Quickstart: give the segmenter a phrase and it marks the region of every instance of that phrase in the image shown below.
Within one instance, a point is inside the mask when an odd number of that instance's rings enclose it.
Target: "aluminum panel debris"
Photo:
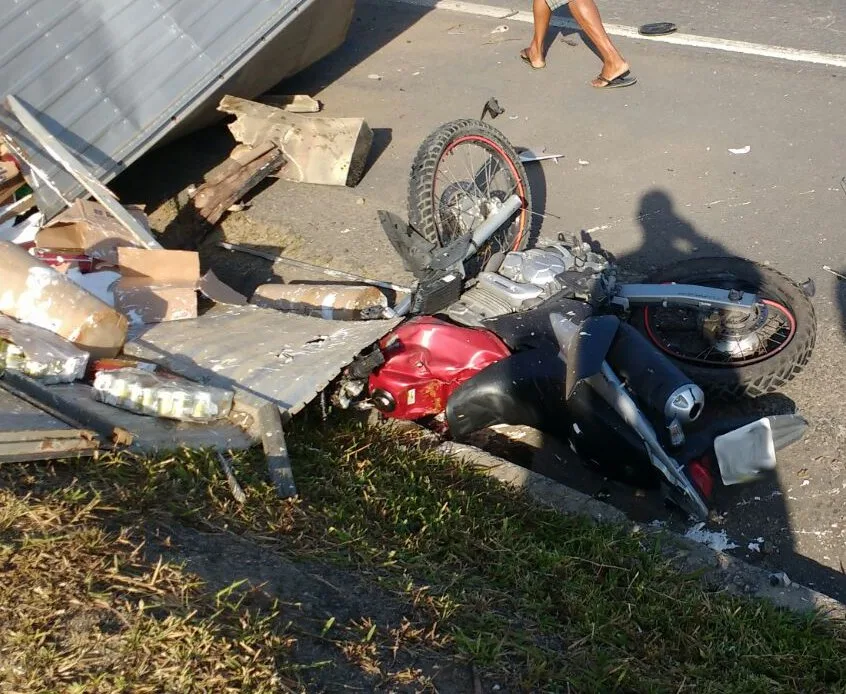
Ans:
[[[198,424],[155,418],[121,410],[95,400],[90,386],[80,383],[47,386],[20,375],[7,372],[3,380],[20,393],[53,412],[60,412],[63,416],[96,433],[105,444],[121,447],[140,453],[162,453],[188,448],[198,449],[207,448],[223,451],[248,449],[255,443],[254,439],[235,422],[223,421],[210,424]]]
[[[124,354],[157,363],[187,378],[236,391],[236,401],[256,409],[267,401],[274,403],[285,413],[296,414],[332,381],[358,354],[392,330],[402,319],[355,322],[333,321],[253,307],[226,307],[218,306],[197,319],[149,326],[125,345]]]
[[[57,459],[91,454],[99,447],[94,432],[73,428],[14,394],[0,387],[0,462],[19,462]]]
[[[108,181],[160,141],[191,128],[207,123],[222,95],[229,93],[251,99],[333,51],[345,38],[352,18],[355,0],[254,0],[250,2],[222,2],[215,0],[6,0],[0,6],[0,98],[16,93],[61,142],[102,182]],[[49,219],[63,208],[62,198],[71,201],[83,193],[82,187],[56,164],[23,129],[8,110],[0,109],[0,127],[29,152],[28,160],[52,183],[38,191],[43,209]]]

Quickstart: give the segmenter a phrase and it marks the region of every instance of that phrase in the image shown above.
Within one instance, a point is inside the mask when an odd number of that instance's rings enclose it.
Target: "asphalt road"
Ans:
[[[372,166],[355,190],[275,183],[256,195],[247,214],[267,230],[252,242],[274,247],[295,237],[299,256],[397,282],[408,278],[377,225],[375,213],[380,207],[404,214],[408,167],[421,140],[440,124],[459,117],[478,116],[486,99],[494,94],[508,111],[495,123],[514,143],[564,154],[560,161],[531,167],[535,206],[544,213],[542,237],[586,231],[631,270],[640,271],[691,255],[734,254],[766,262],[799,280],[814,278],[820,337],[811,367],[777,399],[761,405],[775,409],[794,406],[812,422],[805,440],[780,456],[776,479],[728,490],[719,500],[722,518],[710,528],[739,546],[731,551],[841,599],[846,599],[846,364],[844,338],[846,291],[822,266],[846,269],[846,197],[839,181],[846,173],[846,69],[627,39],[616,40],[640,81],[634,88],[602,92],[587,85],[601,65],[577,35],[552,34],[547,70],[531,71],[516,57],[530,36],[531,26],[442,10],[431,11],[388,1],[361,3],[347,44],[333,55],[279,89],[319,97],[328,116],[364,116],[377,133]],[[606,21],[634,26],[649,21],[674,20],[685,33],[838,53],[846,30],[846,4],[825,0],[803,2],[685,3],[680,0],[657,0],[643,16],[643,6],[618,0],[600,3]],[[635,518],[687,527],[652,498],[595,477],[549,442],[523,461],[590,493],[606,494]],[[731,154],[728,149],[747,147],[749,154]],[[491,0],[491,4],[512,7],[506,0]],[[504,23],[508,31],[491,33]]]

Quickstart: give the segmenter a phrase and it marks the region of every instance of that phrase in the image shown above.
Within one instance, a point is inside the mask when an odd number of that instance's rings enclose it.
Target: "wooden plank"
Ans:
[[[197,192],[193,199],[194,206],[200,216],[211,225],[217,224],[229,208],[248,193],[253,188],[270,175],[279,171],[285,161],[283,154],[278,148],[272,147],[268,152],[246,165],[239,168],[235,173],[215,184],[202,186]]]
[[[241,168],[275,148],[274,144],[268,141],[257,147],[240,144],[235,147],[226,160],[206,174],[204,180],[204,184],[213,185],[219,183],[240,171]],[[202,186],[197,191],[198,194],[204,186]]]

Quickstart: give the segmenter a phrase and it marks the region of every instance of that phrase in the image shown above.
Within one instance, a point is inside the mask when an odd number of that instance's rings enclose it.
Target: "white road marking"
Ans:
[[[661,36],[644,36],[638,33],[637,27],[611,24],[606,24],[605,28],[609,35],[634,39],[762,57],[795,62],[799,62],[846,68],[846,55],[825,53],[821,52],[681,33],[677,33]],[[531,24],[533,20],[531,12],[516,10],[457,0],[379,0],[381,4],[392,3],[399,3],[441,10],[446,10],[483,17],[527,23]],[[572,20],[553,16],[551,24],[557,28],[578,29],[578,25]]]

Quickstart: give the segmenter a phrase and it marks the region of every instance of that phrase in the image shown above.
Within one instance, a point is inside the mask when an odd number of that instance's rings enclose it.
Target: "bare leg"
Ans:
[[[571,0],[568,6],[572,15],[602,56],[603,66],[600,75],[606,79],[611,80],[623,74],[630,69],[628,64],[613,44],[605,31],[599,12],[594,0]],[[600,87],[605,83],[601,80],[595,78],[592,82],[593,86]],[[537,27],[537,9],[536,8],[535,22]],[[539,0],[535,0],[535,7],[537,8]],[[546,0],[540,0],[544,5]]]
[[[527,56],[534,67],[542,67],[545,65],[544,46],[546,36],[549,28],[552,12],[547,4],[546,0],[533,0],[534,35],[532,43],[522,51],[523,55]]]

